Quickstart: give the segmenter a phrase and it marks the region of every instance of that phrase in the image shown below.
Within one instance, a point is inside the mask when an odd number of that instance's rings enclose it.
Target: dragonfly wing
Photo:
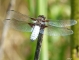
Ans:
[[[75,20],[56,20],[52,21],[48,21],[50,22],[48,24],[52,26],[61,27],[71,26],[76,24],[78,22]]]
[[[45,33],[51,36],[61,36],[59,35],[64,36],[73,34],[73,31],[67,28],[60,27],[56,27],[52,26],[54,27],[51,26],[44,28],[47,29],[47,33]],[[43,34],[42,30],[39,32]]]
[[[23,21],[19,21],[14,19],[10,21],[11,27],[17,30],[25,32],[31,32],[31,27],[28,23],[27,25],[27,22]]]
[[[31,19],[29,16],[21,14],[21,13],[14,11],[12,11],[13,17],[12,15],[12,19],[17,19],[15,20],[22,21],[29,22]]]

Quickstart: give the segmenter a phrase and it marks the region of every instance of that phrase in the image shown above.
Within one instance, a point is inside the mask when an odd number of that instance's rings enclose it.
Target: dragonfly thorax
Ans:
[[[46,23],[43,21],[45,21],[45,17],[43,15],[39,15],[36,21],[36,25],[41,25]]]

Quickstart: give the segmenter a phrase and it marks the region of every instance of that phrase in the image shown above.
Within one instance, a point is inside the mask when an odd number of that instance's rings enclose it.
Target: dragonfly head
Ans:
[[[39,15],[38,17],[43,20],[45,20],[46,16],[45,18],[44,15]]]

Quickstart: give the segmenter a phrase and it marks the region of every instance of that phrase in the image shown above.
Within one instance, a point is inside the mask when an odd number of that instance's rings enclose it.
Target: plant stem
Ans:
[[[79,47],[79,0],[71,0],[71,19],[73,19],[77,21],[77,24],[74,26],[72,28],[74,32],[74,33],[71,37],[71,53],[73,56],[72,50],[73,52],[73,49],[77,47],[78,45]],[[76,48],[77,52],[78,54],[78,50]]]
[[[79,2],[78,4],[79,0],[75,0],[77,1],[74,0],[72,1],[71,2],[71,19],[73,19],[77,21],[77,22],[78,23],[71,28],[75,31],[74,32],[72,39],[74,42],[72,43],[75,43],[71,45],[74,45],[74,47],[78,45],[79,45],[79,29],[78,25],[79,27],[78,21],[79,23]]]
[[[43,16],[47,17],[47,1],[49,0],[36,0],[36,13],[35,11],[37,17],[39,15],[45,15]],[[41,59],[42,60],[48,60],[48,44],[47,40],[48,42],[47,38],[48,38],[45,34],[43,37],[42,47],[40,60]],[[45,33],[47,33],[47,30],[45,30]]]
[[[34,8],[35,10],[34,6],[34,2],[36,1],[32,0],[25,0],[28,1],[29,6],[28,4],[28,6],[30,11],[30,15],[33,16],[34,14]]]
[[[0,60],[2,60],[3,56],[2,58],[3,54],[3,50],[4,50],[3,48],[4,44],[3,46],[5,39],[6,41],[6,37],[9,29],[10,24],[10,20],[12,16],[11,11],[12,9],[13,11],[14,6],[13,8],[15,1],[16,0],[11,0],[9,6],[7,10],[7,15],[5,21],[6,19],[3,29],[2,37],[1,41],[0,52]],[[7,18],[9,20],[6,20]]]

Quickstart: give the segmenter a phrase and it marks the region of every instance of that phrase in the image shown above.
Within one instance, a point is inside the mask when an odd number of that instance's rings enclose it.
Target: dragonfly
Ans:
[[[30,17],[26,15],[22,14],[19,12],[15,11],[11,11],[12,13],[12,17],[10,23],[11,25],[10,26],[15,29],[20,31],[27,32],[32,32],[31,35],[30,39],[33,41],[36,40],[37,36],[38,38],[39,33],[44,34],[43,32],[44,31],[42,30],[47,28],[48,32],[47,34],[50,36],[60,36],[58,35],[64,36],[73,34],[73,31],[71,29],[67,28],[67,26],[71,26],[77,24],[77,21],[75,20],[52,20],[52,21],[48,19],[45,19],[47,18],[43,15],[40,15],[36,18]],[[47,26],[46,24],[47,22]]]

